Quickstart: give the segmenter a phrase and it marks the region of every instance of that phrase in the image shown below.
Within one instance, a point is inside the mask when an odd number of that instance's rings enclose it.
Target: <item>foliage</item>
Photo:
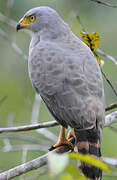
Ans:
[[[67,179],[70,180],[78,180],[76,179],[82,180],[86,180],[87,178],[82,175],[79,168],[70,164],[70,161],[68,161],[68,158],[73,159],[80,160],[87,163],[92,165],[98,167],[107,173],[111,173],[111,171],[107,165],[100,160],[95,158],[90,155],[85,155],[78,153],[63,154],[61,155],[51,152],[50,154],[49,152],[48,163],[49,168],[50,172],[50,175],[52,178],[57,176],[64,172],[66,173],[64,174],[62,174],[60,179],[63,180]]]
[[[87,47],[88,45],[89,47],[94,54],[98,62],[99,66],[101,66],[101,62],[99,57],[96,53],[96,49],[98,48],[99,42],[99,38],[100,38],[98,33],[97,32],[91,33],[80,32],[82,40],[86,45],[87,43]]]
[[[91,156],[92,155],[85,155],[78,153],[71,153],[70,152],[69,157],[72,158],[78,159],[82,161],[90,164],[100,168],[101,169],[107,173],[111,173],[111,171],[108,167],[107,164],[104,163],[100,160]]]

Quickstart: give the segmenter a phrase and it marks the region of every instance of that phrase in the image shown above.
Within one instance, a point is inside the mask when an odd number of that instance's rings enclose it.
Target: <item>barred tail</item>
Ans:
[[[87,130],[78,131],[78,129],[74,129],[76,138],[77,148],[79,153],[85,154],[89,154],[95,156],[99,159],[101,156],[101,150],[100,152],[101,144],[101,136],[100,131],[94,128],[93,129]],[[96,180],[101,180],[102,176],[102,172],[101,169],[100,169],[96,167],[83,162],[81,162],[81,164],[80,168],[85,176],[91,179]]]

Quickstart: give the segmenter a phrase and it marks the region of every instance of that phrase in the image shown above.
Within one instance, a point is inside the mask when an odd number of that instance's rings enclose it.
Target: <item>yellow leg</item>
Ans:
[[[71,129],[68,131],[67,137],[68,141],[71,137],[75,137],[75,136]]]
[[[72,149],[74,149],[74,145],[70,142],[69,142],[67,138],[66,140],[65,133],[65,129],[62,125],[61,127],[59,137],[59,138],[56,144],[52,146],[49,150],[52,150],[56,148],[61,146],[62,145],[67,145],[71,146]]]

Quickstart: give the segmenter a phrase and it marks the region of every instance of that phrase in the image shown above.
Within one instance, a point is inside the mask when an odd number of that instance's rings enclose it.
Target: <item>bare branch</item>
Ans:
[[[14,177],[19,176],[27,172],[38,168],[43,166],[47,164],[47,161],[48,153],[44,155],[33,160],[18,166],[2,173],[0,173],[0,179],[3,180],[8,180],[13,178]],[[70,151],[70,147],[65,145],[63,145],[54,150],[54,152],[58,153],[62,153]],[[74,144],[75,143],[75,139],[72,137],[70,140],[70,142]]]
[[[117,108],[117,102],[112,104],[111,104],[106,107],[105,110],[106,111],[113,110],[111,109]]]
[[[104,5],[110,7],[117,8],[117,5],[114,5],[107,2],[104,2],[100,0],[89,0],[95,2],[96,2],[96,3]]]
[[[56,121],[49,121],[51,122],[46,122],[37,124],[29,125],[15,127],[1,128],[0,129],[0,133],[8,132],[12,132],[27,131],[34,130],[38,129],[51,127],[59,125],[60,124]],[[114,122],[116,122],[117,120],[117,111],[113,112],[106,116],[105,121],[105,126],[108,126]]]
[[[8,132],[12,132],[27,131],[34,130],[38,129],[51,127],[59,125],[60,124],[56,121],[49,121],[51,122],[46,122],[37,124],[29,125],[15,127],[1,128],[0,129],[0,133]],[[114,122],[116,122],[117,120],[117,111],[113,112],[106,116],[105,121],[105,126],[108,126]]]
[[[108,59],[109,59],[115,63],[116,66],[117,64],[117,58],[113,57],[114,56],[109,55],[98,48],[96,51],[96,52],[102,56],[107,58]]]
[[[82,23],[79,15],[76,16],[76,17],[78,21],[82,31],[85,32],[86,32],[86,31]]]
[[[117,158],[113,158],[105,157],[100,158],[106,163],[109,165],[116,166],[117,166]]]
[[[38,124],[29,125],[14,127],[4,128],[0,128],[0,133],[7,132],[15,132],[24,131],[28,131],[37,129],[51,127],[59,125],[58,124],[58,122],[56,121],[52,121],[50,122],[46,122]]]
[[[115,111],[111,113],[108,115],[106,115],[105,123],[105,127],[108,126],[117,121],[117,111]]]
[[[104,73],[102,69],[101,68],[102,75],[103,75],[105,79],[108,83],[115,95],[117,96],[117,93],[114,87],[110,81],[107,77],[105,73]]]

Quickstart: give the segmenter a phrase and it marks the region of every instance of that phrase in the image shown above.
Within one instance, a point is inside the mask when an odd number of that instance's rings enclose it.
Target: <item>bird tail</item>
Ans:
[[[101,156],[101,150],[100,152],[101,144],[101,136],[100,131],[94,128],[87,130],[78,131],[78,129],[74,129],[75,134],[76,138],[77,148],[79,153],[85,154],[89,154],[94,156],[98,158],[99,160]],[[82,162],[81,163],[80,168],[85,176],[91,179],[96,180],[101,180],[102,176],[102,172],[101,169],[98,168],[89,164]]]

